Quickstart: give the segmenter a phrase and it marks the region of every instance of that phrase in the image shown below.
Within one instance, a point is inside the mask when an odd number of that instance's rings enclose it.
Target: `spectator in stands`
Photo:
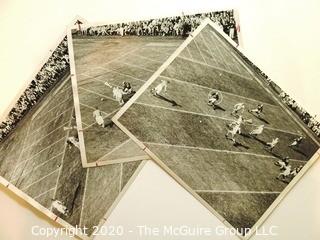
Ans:
[[[198,27],[204,18],[209,18],[219,26],[227,34],[234,40],[237,40],[236,24],[233,15],[233,11],[221,11],[219,12],[211,12],[202,14],[188,15],[134,22],[119,24],[113,24],[86,28],[82,28],[80,34],[85,35],[94,35],[101,36],[118,35],[122,36],[129,35],[135,35],[142,36],[146,35],[155,36],[186,36]],[[69,60],[67,38],[65,37],[52,54],[52,55],[44,65],[18,100],[16,104],[10,112],[5,121],[0,124],[0,141],[8,135],[31,107],[35,105],[43,95],[49,89],[57,82],[61,79],[64,74],[69,68]],[[292,109],[308,126],[317,136],[320,136],[320,123],[287,94],[264,73],[239,51],[239,53],[248,64],[263,77],[272,90],[278,94],[280,99]]]
[[[90,27],[84,30],[82,29],[80,34],[84,34],[94,36],[94,35],[98,36],[121,35],[119,36],[132,35],[143,36],[147,35],[154,36],[187,36],[191,32],[195,30],[200,24],[202,20],[208,17],[225,31],[232,39],[237,40],[236,30],[236,24],[233,15],[233,11],[222,11],[220,12],[212,12],[201,14],[189,15],[185,15],[173,17],[164,18],[160,19],[154,19],[143,21],[138,21],[120,24],[111,24],[102,26],[98,26]]]
[[[65,37],[62,42],[58,46],[55,50],[52,55],[44,65],[36,76],[34,80],[32,80],[30,84],[18,100],[16,104],[12,109],[4,122],[0,124],[0,141],[12,131],[15,127],[18,122],[26,113],[30,109],[35,105],[46,91],[50,88],[60,79],[61,79],[66,70],[68,70],[69,66],[69,61],[67,45],[67,40]]]

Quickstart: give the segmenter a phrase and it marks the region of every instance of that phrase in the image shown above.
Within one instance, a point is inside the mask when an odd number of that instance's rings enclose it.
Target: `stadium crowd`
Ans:
[[[186,15],[156,19],[147,20],[131,22],[127,23],[116,24],[112,24],[100,26],[90,27],[88,28],[82,27],[80,34],[93,36],[95,35],[100,36],[104,36],[121,35],[119,36],[131,35],[144,36],[142,35],[159,36],[187,36],[189,32],[193,32],[200,24],[204,18],[209,18],[219,26],[220,26],[223,31],[230,36],[233,40],[237,41],[236,27],[236,23],[234,18],[233,11],[221,11],[217,12],[211,12],[199,14],[191,15]]]
[[[283,102],[291,108],[313,132],[319,137],[320,137],[320,122],[315,119],[315,117],[313,117],[302,107],[291,97],[283,91],[281,92],[280,92],[279,96]]]
[[[320,122],[316,120],[316,117],[311,115],[301,106],[291,97],[286,93],[274,82],[260,69],[255,65],[246,57],[239,51],[237,51],[254,70],[259,73],[270,87],[279,97],[282,101],[284,103],[291,108],[300,119],[314,132],[316,136],[320,137]]]
[[[200,14],[171,17],[159,19],[155,19],[118,24],[113,24],[95,27],[85,28],[80,29],[82,34],[91,35],[123,35],[136,35],[141,36],[145,35],[160,36],[186,36],[196,28],[197,28],[203,19],[208,17],[222,28],[233,40],[237,41],[236,26],[233,14],[233,11],[219,11]],[[67,38],[64,38],[55,50],[52,55],[44,65],[21,96],[6,118],[4,122],[0,123],[0,141],[6,136],[15,128],[17,124],[23,117],[39,100],[49,88],[50,88],[62,78],[64,74],[69,68],[69,60],[67,44]]]
[[[30,110],[40,99],[48,89],[49,89],[64,76],[65,72],[69,69],[69,60],[67,44],[67,38],[65,37],[62,41],[57,47],[48,60],[42,67],[41,69],[20,97],[14,107],[12,108],[7,117],[0,125],[0,141],[6,136],[16,127],[17,123],[21,120],[28,110]]]
[[[112,24],[81,29],[81,34],[86,35],[108,36],[117,35],[123,36],[128,35],[133,35],[142,36],[146,35],[157,36],[186,36],[195,29],[196,29],[204,18],[209,18],[219,26],[228,35],[235,41],[237,41],[237,37],[236,24],[234,18],[233,11],[220,11],[191,15],[186,15],[156,19],[117,24]],[[64,38],[55,50],[52,55],[44,65],[19,99],[8,115],[5,121],[0,124],[0,142],[13,129],[31,107],[35,105],[46,91],[62,78],[64,74],[69,68],[69,60],[67,44],[67,38]],[[238,52],[246,61],[250,65],[263,76],[272,89],[278,93],[283,102],[287,104],[308,126],[318,136],[320,136],[320,123],[299,105],[278,86],[262,71],[257,67],[239,51]]]

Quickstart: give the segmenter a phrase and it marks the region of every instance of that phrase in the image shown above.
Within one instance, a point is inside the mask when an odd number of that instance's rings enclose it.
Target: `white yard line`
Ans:
[[[279,194],[282,192],[274,191],[270,191],[272,192],[266,191],[242,191],[238,190],[240,191],[234,190],[194,190],[195,192],[200,193],[228,193],[245,194]]]
[[[276,105],[275,105],[261,101],[260,101],[250,98],[242,96],[228,92],[223,91],[216,89],[193,83],[184,81],[179,79],[165,76],[161,75],[160,77],[175,81],[185,84],[191,85],[197,87],[210,90],[216,90],[227,95],[233,96],[239,98],[244,99],[249,101],[254,102],[258,104],[262,103],[264,105],[268,105],[268,106],[280,108],[280,106]]]
[[[61,113],[50,121],[45,124],[42,125],[35,130],[31,133],[29,134],[33,134],[37,132],[41,129],[53,122],[62,115],[69,111],[69,110],[73,108],[74,107],[70,107],[68,108],[63,112]]]
[[[63,154],[63,152],[60,153],[54,156],[42,163],[38,165],[34,168],[30,169],[28,172],[26,172],[20,176],[18,177],[23,177],[25,176],[32,171],[33,171],[44,165],[53,159],[57,157],[58,157],[58,156]],[[14,178],[12,178],[12,182],[14,180],[16,180],[17,176]]]
[[[20,162],[22,155],[23,150],[24,152],[24,148],[26,144],[26,139],[27,139],[29,135],[29,132],[31,125],[30,123],[28,126],[27,132],[23,141],[22,146],[21,152],[19,154],[18,161],[13,171],[12,170],[12,175],[11,173],[9,180],[10,178],[10,182],[12,181],[12,177],[13,177],[16,170],[18,166],[20,166],[21,163]],[[22,163],[24,162],[23,160]]]
[[[92,78],[91,77],[93,76],[86,74],[88,73],[81,73],[76,75],[78,75],[78,76],[82,75],[88,77]]]
[[[156,47],[157,47],[161,48],[166,49],[166,48],[170,50],[172,49],[176,49],[180,44],[178,41],[176,42],[151,42],[144,45],[143,48]]]
[[[131,78],[138,81],[146,82],[146,81],[135,77],[128,74],[122,73],[116,70],[115,70],[105,67],[97,66],[99,67],[95,67],[98,68],[108,70],[111,72],[114,72],[120,75]],[[92,78],[95,80],[94,78],[97,78],[95,77]],[[100,81],[99,79],[98,81]]]
[[[50,109],[43,113],[44,112],[42,112],[44,108],[48,105],[50,101],[46,101],[43,106],[42,106],[38,109],[37,110],[33,115],[32,118],[32,122],[35,118],[39,118],[39,119],[43,117],[43,116],[47,116],[45,114],[51,111],[53,109]],[[68,90],[68,89],[72,87],[70,86],[66,88],[66,89],[59,93],[48,96],[48,98],[51,98],[56,97],[62,93],[63,93]],[[61,104],[64,102],[65,102],[64,100]],[[58,106],[60,105],[59,103]],[[69,97],[68,99],[70,99]]]
[[[81,205],[78,206],[78,207],[72,210],[72,215],[75,215],[75,213],[78,213],[76,212],[81,211]]]
[[[81,87],[78,88],[85,91],[86,91],[99,96],[113,101],[118,102],[118,101],[111,97],[98,93],[91,90],[89,90],[85,88]]]
[[[114,70],[110,70],[112,71],[120,75],[121,75],[131,78],[135,80],[140,81],[145,83],[146,81],[147,80],[140,79],[133,76],[129,74],[122,73],[118,71]]]
[[[136,68],[138,68],[145,71],[153,73],[154,71],[154,70],[149,69],[142,66],[141,66],[134,64],[121,61],[118,60],[118,62],[123,64],[126,65]]]
[[[45,148],[41,150],[37,153],[28,158],[29,159],[24,160],[17,165],[18,166],[22,165],[20,164],[26,162],[32,159],[39,154],[52,146],[56,144],[62,140],[64,139],[64,137],[51,144]]]
[[[64,79],[66,80],[59,85],[61,86],[59,86],[53,91],[51,96],[55,96],[65,92],[67,90],[72,87],[71,84],[65,88],[65,89],[60,92],[59,92],[66,84],[71,83],[67,80],[69,79],[70,81],[70,76],[69,76]]]
[[[196,41],[196,37],[194,40],[194,42],[199,53],[205,64],[208,64],[205,59]]]
[[[38,115],[34,118],[32,120],[38,119],[37,120],[37,122],[40,118],[41,119],[46,116],[47,116],[48,113],[60,106],[65,103],[71,99],[71,97],[68,97],[68,98],[54,107],[50,109],[46,112],[42,114]]]
[[[56,182],[55,189],[53,197],[54,200],[56,198],[57,190],[58,190],[58,186],[61,175],[64,162],[65,155],[67,148],[67,140],[69,136],[70,130],[69,130],[66,135],[65,140],[64,148],[61,160],[58,176]],[[72,123],[73,110],[72,112],[71,110],[71,113],[68,126],[70,127]]]
[[[196,115],[203,116],[207,117],[220,119],[228,121],[234,121],[234,119],[230,118],[221,117],[208,114],[199,113],[190,111],[183,110],[170,108],[166,107],[164,107],[156,105],[144,103],[137,101],[136,100],[135,104],[143,105],[155,108],[158,108],[173,111],[178,112],[191,114]],[[277,131],[291,134],[296,136],[300,136],[298,135],[300,134],[285,130],[283,130],[279,129],[270,127],[265,127],[265,129],[268,129]],[[259,126],[261,125],[253,124],[249,124],[252,126]]]
[[[186,149],[199,150],[205,151],[218,152],[232,154],[246,155],[259,157],[266,158],[279,159],[275,157],[270,155],[266,155],[253,153],[245,152],[239,152],[227,150],[215,149],[209,148],[197,147],[182,145],[176,145],[161,143],[147,142],[143,142],[144,144],[151,145],[169,147]],[[290,161],[294,161],[298,162],[305,163],[308,161],[293,159],[288,160]]]
[[[201,32],[199,35],[202,39],[204,44],[209,51],[210,54],[213,61],[217,63],[217,62],[211,50],[212,49],[208,47],[207,43],[204,38]]]
[[[55,189],[54,187],[42,193],[35,197],[32,198],[36,199],[46,194]]]
[[[83,214],[85,202],[86,192],[88,183],[89,169],[91,168],[87,168],[85,183],[83,197],[81,207],[80,218],[79,222],[79,226],[82,227],[83,219]]]
[[[128,143],[131,139],[130,138],[128,139],[119,145],[114,148],[109,152],[97,160],[98,161],[100,161],[107,156],[111,154],[122,147],[123,146]]]
[[[89,126],[89,124],[85,123],[82,121],[82,123],[85,127]]]
[[[171,53],[165,53],[161,51],[159,51],[156,49],[152,49],[150,50],[159,54],[162,54],[164,58],[166,58],[165,60],[161,61],[161,63],[165,62],[168,57],[169,58],[171,55]],[[174,51],[176,50],[172,50],[172,54]],[[177,48],[179,47],[178,45]]]
[[[71,85],[67,87],[63,90],[64,91],[58,92],[57,93],[58,89],[55,91],[51,97],[56,97],[64,93],[69,90],[73,90],[71,88],[73,87]],[[67,82],[70,81],[70,75],[65,81],[65,83],[69,83]]]
[[[187,61],[199,64],[199,65],[206,66],[210,68],[212,68],[216,70],[217,70],[233,75],[237,76],[250,81],[254,81],[252,79],[248,77],[234,72],[226,69],[221,68],[217,66],[210,65],[199,61],[190,59],[179,55],[179,56],[176,57],[179,58],[180,58]]]
[[[68,123],[69,122],[66,122],[62,124],[61,125],[50,132],[44,136],[40,138],[36,138],[38,139],[30,145],[29,145],[22,150],[28,149],[33,146],[39,142],[43,139],[47,137],[53,133],[54,132],[60,129]]]
[[[79,104],[85,107],[89,108],[93,110],[96,110],[96,108],[90,106],[83,103],[81,103]],[[100,110],[100,112],[104,113],[105,114],[109,114],[105,112]],[[87,123],[86,125],[88,125]]]
[[[227,62],[225,61],[224,56],[221,50],[218,45],[215,44],[216,40],[215,42],[215,39],[212,39],[212,36],[213,35],[209,35],[213,41],[212,42],[217,50],[217,52],[220,56],[222,61],[222,65],[223,63],[232,73],[232,70],[229,66]]]
[[[131,55],[135,56],[145,59],[149,61],[155,62],[161,64],[164,62],[162,61],[160,61],[147,57],[137,54],[133,54]]]
[[[254,77],[254,78],[274,99],[291,118],[295,121],[297,125],[301,127],[305,132],[318,146],[319,147],[320,146],[320,142],[314,137],[312,133],[310,133],[308,129],[297,119],[297,116],[292,114],[293,113],[289,111],[288,107],[283,104],[283,102],[278,99],[274,92],[273,92],[267,87],[262,82],[254,73],[251,69],[242,62],[243,61],[238,55],[233,52],[231,52],[231,53],[240,64],[248,71],[250,75]],[[227,43],[223,42],[220,38],[218,38],[221,43],[222,43],[223,47],[227,49],[226,44]]]
[[[33,182],[25,187],[20,190],[23,191],[24,191],[35,184],[38,183],[44,179],[52,175],[56,172],[59,171],[60,168],[57,169],[44,176],[36,181]]]
[[[187,51],[192,60],[194,60],[194,59],[188,47],[188,44],[185,48]],[[180,54],[181,54],[181,53],[180,52]]]
[[[126,56],[131,54],[135,52],[140,49],[142,48],[140,47],[139,47],[132,49],[132,50],[125,53],[103,64],[107,65],[114,62],[118,61]],[[102,67],[95,67],[98,68],[104,68]],[[108,70],[109,68],[107,67],[106,69]]]
[[[107,82],[113,87],[117,87],[122,88],[122,87],[121,85],[117,85],[112,82],[117,80],[112,80],[114,81]],[[105,84],[105,81],[99,80],[95,78],[94,78],[89,82],[98,82],[104,84]],[[125,75],[127,77],[131,77],[131,76],[123,74],[117,72],[117,74],[121,75]],[[136,80],[145,82],[145,81],[138,79],[135,78],[134,80]],[[80,86],[83,88],[86,88],[82,86]],[[107,86],[102,86],[105,87]]]

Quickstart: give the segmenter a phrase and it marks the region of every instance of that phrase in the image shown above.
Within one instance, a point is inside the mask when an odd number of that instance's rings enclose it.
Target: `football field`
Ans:
[[[280,169],[275,163],[279,160],[286,157],[290,158],[289,163],[293,169],[306,163],[318,149],[319,143],[280,102],[270,91],[268,86],[256,75],[226,40],[211,25],[206,25],[161,72],[149,81],[131,102],[125,106],[123,110],[114,117],[114,121],[122,130],[126,132],[148,153],[163,164],[165,169],[212,208],[234,227],[239,228],[251,228],[286,187],[289,181],[281,181],[277,179]],[[225,137],[228,130],[228,125],[237,119],[231,114],[233,106],[238,103],[244,103],[245,109],[241,114],[245,120],[251,120],[240,125],[242,133],[235,136],[235,143]],[[217,107],[208,104],[208,95],[213,92],[218,92],[220,97]],[[293,149],[288,146],[298,136],[305,136],[300,146]],[[279,142],[272,152],[266,148],[268,142],[279,137]],[[264,124],[263,133],[255,137],[250,135],[250,131]],[[263,104],[263,114],[259,115],[251,113],[247,110],[257,108],[257,104]],[[167,89],[155,94],[156,90],[165,83]],[[143,67],[147,70],[151,70],[147,63]]]
[[[73,35],[72,39],[75,65],[76,78],[75,97],[79,98],[79,112],[76,112],[77,118],[81,119],[81,124],[78,124],[78,128],[82,129],[83,137],[81,133],[78,138],[84,143],[82,147],[84,167],[89,167],[113,163],[132,161],[147,159],[148,157],[130,138],[112,123],[111,119],[116,112],[121,108],[121,104],[114,98],[113,93],[115,88],[123,89],[123,82],[128,82],[134,91],[137,91],[173,52],[184,40],[179,37],[137,37],[133,36],[123,37],[109,37],[83,36]],[[96,122],[93,112],[98,109],[100,111],[105,123],[103,127]]]
[[[104,222],[108,211],[112,210],[111,206],[119,197],[125,186],[141,165],[142,168],[142,161],[138,161],[84,169],[81,164],[80,151],[76,146],[67,143],[68,137],[77,135],[76,129],[69,129],[76,125],[74,115],[72,91],[70,76],[63,79],[44,99],[21,120],[16,129],[5,140],[0,143],[0,176],[16,187],[22,192],[27,195],[26,200],[32,199],[71,225],[89,228],[88,234],[92,233],[92,227]],[[56,200],[68,209],[65,214],[52,207],[52,202]]]

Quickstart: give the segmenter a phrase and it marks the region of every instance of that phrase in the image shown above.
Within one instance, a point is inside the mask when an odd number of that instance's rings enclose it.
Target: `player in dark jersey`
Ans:
[[[248,110],[250,113],[253,113],[257,115],[258,116],[260,116],[263,112],[263,106],[264,108],[263,104],[258,104],[257,108],[256,109]]]

